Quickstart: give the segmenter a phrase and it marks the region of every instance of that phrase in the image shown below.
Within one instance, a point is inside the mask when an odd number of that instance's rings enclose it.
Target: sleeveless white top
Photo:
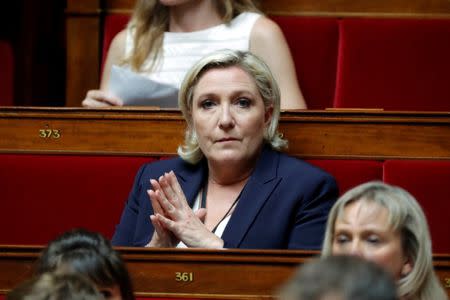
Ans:
[[[202,57],[214,51],[226,48],[236,50],[248,51],[250,44],[250,35],[256,20],[262,15],[248,11],[237,16],[227,24],[222,24],[203,30],[191,32],[164,32],[162,51],[155,69],[150,72],[145,72],[139,73],[157,82],[171,85],[179,89],[183,78],[191,66]],[[133,47],[133,28],[127,30],[125,55],[129,56]],[[149,57],[144,63],[144,70],[147,69],[151,62]]]

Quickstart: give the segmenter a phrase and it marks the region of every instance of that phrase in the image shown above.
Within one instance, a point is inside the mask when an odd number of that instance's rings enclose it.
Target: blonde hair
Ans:
[[[235,66],[240,68],[246,72],[253,78],[263,100],[266,109],[271,106],[273,107],[272,118],[264,134],[264,141],[269,144],[276,150],[280,150],[287,146],[287,142],[278,131],[278,124],[280,113],[280,93],[279,88],[269,68],[260,58],[249,52],[225,49],[217,51],[202,58],[188,71],[181,85],[178,101],[179,106],[187,123],[184,145],[178,146],[178,153],[183,160],[194,164],[201,160],[203,155],[198,143],[196,133],[193,127],[192,120],[192,105],[194,90],[198,82],[204,73],[210,69],[225,68]]]
[[[161,4],[159,0],[137,0],[128,26],[134,29],[134,33],[133,48],[130,56],[122,62],[126,64],[129,64],[134,71],[142,71],[142,67],[147,58],[150,58],[151,63],[146,71],[150,71],[154,69],[161,52],[164,32],[168,30],[169,26],[169,8]],[[230,22],[234,17],[243,12],[250,11],[258,12],[258,9],[252,0],[222,0],[220,1],[214,1],[216,8],[224,23]]]
[[[401,233],[403,251],[411,262],[412,266],[411,272],[398,281],[398,292],[400,297],[407,297],[411,299],[425,300],[428,299],[447,299],[446,294],[439,282],[433,270],[431,240],[426,218],[420,206],[414,197],[402,188],[389,185],[382,182],[372,181],[358,186],[348,191],[338,199],[329,213],[322,252],[322,256],[326,257],[332,255],[332,247],[336,220],[342,216],[345,207],[352,202],[359,201],[372,202],[386,208],[389,214],[389,219],[388,221],[390,228]]]

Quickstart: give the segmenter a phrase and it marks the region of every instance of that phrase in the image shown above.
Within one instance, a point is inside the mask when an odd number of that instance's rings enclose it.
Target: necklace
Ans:
[[[224,215],[220,220],[215,226],[212,230],[212,233],[216,233],[214,232],[218,229],[217,228],[224,220],[226,218],[230,215],[233,209],[237,204],[241,196],[242,192],[244,188],[242,188],[239,194],[230,207]],[[206,208],[207,189],[208,187],[208,180],[206,180],[205,185],[202,191],[201,206],[201,208]]]

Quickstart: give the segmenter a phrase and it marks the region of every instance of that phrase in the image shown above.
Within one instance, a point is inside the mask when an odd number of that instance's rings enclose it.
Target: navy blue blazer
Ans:
[[[254,170],[243,190],[239,201],[222,235],[225,248],[274,249],[320,249],[322,243],[327,216],[330,209],[338,195],[338,189],[334,178],[322,170],[305,162],[273,150],[266,145],[263,150]],[[207,165],[205,160],[195,165],[189,164],[178,158],[150,163],[141,167],[137,175],[131,192],[112,240],[112,244],[116,246],[144,246],[149,242],[154,230],[149,217],[153,213],[150,201],[146,190],[150,189],[150,179],[156,179],[165,172],[174,171],[188,201],[192,207],[194,201],[207,177]]]

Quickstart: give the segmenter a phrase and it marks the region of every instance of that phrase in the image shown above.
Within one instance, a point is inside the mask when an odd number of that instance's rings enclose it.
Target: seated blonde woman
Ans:
[[[403,189],[380,182],[370,182],[351,189],[338,199],[329,214],[322,253],[323,256],[346,254],[361,256],[382,266],[392,274],[397,282],[400,299],[437,300],[447,299],[447,295],[440,284],[433,270],[431,240],[426,219],[422,209],[413,196]]]
[[[113,245],[160,247],[280,249],[317,249],[321,247],[328,212],[338,195],[337,185],[333,177],[322,170],[296,158],[280,152],[288,144],[277,130],[280,113],[280,95],[278,85],[269,68],[261,59],[249,52],[222,50],[206,56],[196,63],[187,74],[180,89],[179,105],[186,121],[185,143],[178,148],[179,157],[144,165],[138,172],[135,182],[112,240]]]

